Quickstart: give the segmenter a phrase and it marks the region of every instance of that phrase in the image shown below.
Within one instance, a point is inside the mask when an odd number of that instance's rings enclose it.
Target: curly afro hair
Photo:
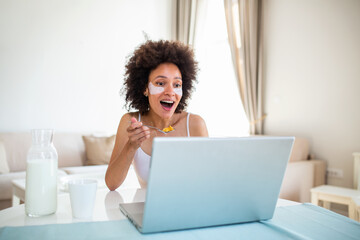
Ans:
[[[138,110],[142,115],[149,111],[149,102],[147,97],[143,94],[148,84],[148,78],[151,71],[155,69],[159,65],[163,63],[173,63],[178,67],[182,75],[182,88],[183,94],[180,102],[175,111],[177,114],[187,107],[187,101],[190,97],[193,90],[196,79],[198,68],[198,64],[194,58],[194,52],[189,46],[177,41],[167,41],[163,40],[157,41],[152,41],[148,40],[135,50],[133,54],[128,61],[125,67],[126,68],[123,92],[125,92],[125,105],[128,111],[132,108]]]

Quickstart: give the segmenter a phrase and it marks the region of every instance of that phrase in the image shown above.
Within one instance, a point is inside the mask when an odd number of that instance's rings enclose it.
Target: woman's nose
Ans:
[[[174,87],[170,85],[169,85],[165,87],[165,94],[174,95],[175,94]]]

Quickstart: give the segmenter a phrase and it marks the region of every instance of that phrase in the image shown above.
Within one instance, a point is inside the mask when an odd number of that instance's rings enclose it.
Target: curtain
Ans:
[[[261,20],[262,0],[224,0],[228,36],[231,53],[240,94],[244,109],[250,124],[250,135],[263,134],[263,121],[266,116],[263,112],[263,104],[262,106],[263,92],[262,61],[262,27]]]
[[[201,29],[201,20],[204,19],[202,15],[204,14],[205,2],[204,0],[173,0],[173,12],[172,39],[175,40],[181,41],[186,44],[194,46],[195,44],[195,33],[199,33]]]

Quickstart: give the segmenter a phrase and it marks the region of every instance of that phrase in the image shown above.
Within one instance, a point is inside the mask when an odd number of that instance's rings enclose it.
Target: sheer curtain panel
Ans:
[[[204,19],[203,14],[204,16],[204,10],[207,3],[203,0],[173,0],[173,16],[172,39],[177,40],[190,45],[195,46],[195,35],[199,32],[200,28],[200,23],[201,19]]]
[[[262,0],[224,0],[228,36],[234,68],[243,105],[250,124],[250,134],[263,134],[263,122],[266,115],[263,112],[263,106],[262,102],[263,98],[262,56],[262,26],[261,22]]]

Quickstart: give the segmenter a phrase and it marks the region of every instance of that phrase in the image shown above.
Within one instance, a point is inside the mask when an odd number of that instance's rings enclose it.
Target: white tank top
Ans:
[[[135,153],[133,162],[134,168],[138,178],[141,187],[146,187],[147,184],[149,171],[150,163],[151,156],[147,154],[139,147]],[[189,119],[190,113],[188,113],[187,118],[187,126],[186,124],[187,132],[187,136],[190,137],[189,126]],[[141,121],[141,116],[139,112],[139,116],[138,121]]]

